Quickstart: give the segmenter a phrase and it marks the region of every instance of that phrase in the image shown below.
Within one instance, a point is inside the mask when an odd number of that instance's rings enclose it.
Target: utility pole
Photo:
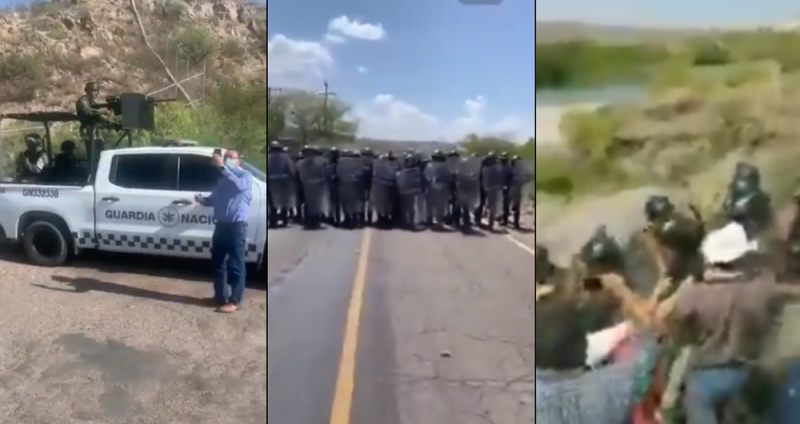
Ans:
[[[328,80],[324,80],[323,85],[323,92],[319,93],[323,98],[323,129],[326,135],[330,136],[333,132],[331,127],[332,125],[328,111],[329,111],[329,99],[332,97],[336,98],[336,93],[330,91]]]

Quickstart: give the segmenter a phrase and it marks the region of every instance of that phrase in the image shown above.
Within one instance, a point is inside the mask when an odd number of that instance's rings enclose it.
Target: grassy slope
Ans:
[[[630,26],[608,26],[566,21],[536,21],[536,42],[540,44],[581,39],[587,39],[607,43],[670,43],[701,35],[714,34],[718,31],[706,29],[679,29],[657,28],[642,28]]]

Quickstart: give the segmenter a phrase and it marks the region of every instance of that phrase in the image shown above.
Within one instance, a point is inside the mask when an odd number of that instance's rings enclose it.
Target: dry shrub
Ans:
[[[233,38],[229,38],[222,43],[221,44],[219,53],[226,58],[235,60],[240,59],[244,57],[248,54],[247,48],[248,47],[238,40]]]
[[[28,102],[35,99],[37,91],[46,86],[46,73],[41,65],[41,58],[37,55],[27,55],[15,53],[10,53],[0,57],[0,98],[0,102]]]
[[[548,160],[536,165],[546,170],[547,182],[572,196],[577,192],[605,190],[612,186],[620,188],[634,184],[674,185],[696,187],[694,194],[698,202],[709,208],[720,200],[721,192],[736,160],[746,158],[762,165],[776,175],[771,181],[773,191],[784,193],[787,185],[794,185],[796,176],[785,177],[800,156],[800,95],[800,73],[783,79],[773,62],[756,63],[693,70],[684,85],[663,91],[654,103],[637,107],[617,106],[568,113],[561,125],[566,137],[570,162]]]

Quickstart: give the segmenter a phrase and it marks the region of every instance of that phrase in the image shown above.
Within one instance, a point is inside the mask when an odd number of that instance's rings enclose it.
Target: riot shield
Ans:
[[[401,169],[397,172],[397,184],[402,216],[401,220],[405,226],[411,227],[415,227],[420,220],[422,210],[424,206],[422,203],[423,183],[423,178],[422,171],[418,165]]]
[[[397,163],[386,159],[381,158],[375,160],[373,163],[372,185],[370,193],[370,205],[374,213],[383,216],[389,216],[392,212],[393,197],[392,193],[395,187],[396,181]]]
[[[340,157],[337,163],[336,169],[337,179],[337,187],[341,209],[345,215],[363,214],[363,187],[364,163],[362,157]]]
[[[419,167],[412,167],[408,168],[402,169],[397,172],[397,182],[398,190],[401,195],[419,195],[422,191],[422,173]]]
[[[427,189],[425,196],[426,209],[428,221],[432,221],[436,223],[442,223],[447,215],[451,192],[452,174],[447,162],[432,162],[427,164],[424,173]]]
[[[512,203],[516,204],[522,201],[525,187],[533,180],[533,175],[527,163],[522,161],[518,161],[511,164],[510,169],[511,175],[509,189],[509,196]]]
[[[486,213],[489,227],[493,227],[498,217],[502,212],[503,191],[505,187],[506,179],[506,171],[503,165],[499,162],[489,166],[485,166],[482,171],[481,177],[482,187],[484,191],[484,212]]]
[[[295,207],[295,201],[297,192],[295,186],[295,165],[293,159],[288,153],[280,152],[269,153],[267,159],[267,174],[270,199],[273,205],[276,210],[287,211]]]
[[[472,211],[478,207],[480,202],[481,178],[481,174],[482,162],[481,158],[472,157],[463,159],[459,163],[457,168],[456,183],[456,200],[459,207]]]
[[[503,166],[500,162],[495,164],[483,167],[481,177],[482,188],[487,192],[493,191],[504,190],[506,173]]]
[[[324,157],[320,156],[303,158],[297,162],[297,169],[303,188],[305,196],[305,215],[318,218],[324,215],[328,215],[329,209],[329,197],[328,182],[329,178],[328,163]]]
[[[460,156],[448,156],[446,162],[447,165],[450,171],[453,175],[457,174],[458,170],[461,160],[462,160]]]

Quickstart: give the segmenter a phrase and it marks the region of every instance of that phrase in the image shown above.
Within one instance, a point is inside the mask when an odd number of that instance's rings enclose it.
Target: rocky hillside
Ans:
[[[232,0],[52,0],[37,3],[32,6],[0,12],[0,101],[3,112],[49,108],[71,107],[86,81],[101,81],[108,92],[131,91],[151,93],[182,80],[181,89],[160,90],[161,97],[188,97],[194,101],[200,100],[215,84],[231,80],[266,80],[266,6],[250,4]],[[206,78],[198,77],[182,81],[204,73]]]

